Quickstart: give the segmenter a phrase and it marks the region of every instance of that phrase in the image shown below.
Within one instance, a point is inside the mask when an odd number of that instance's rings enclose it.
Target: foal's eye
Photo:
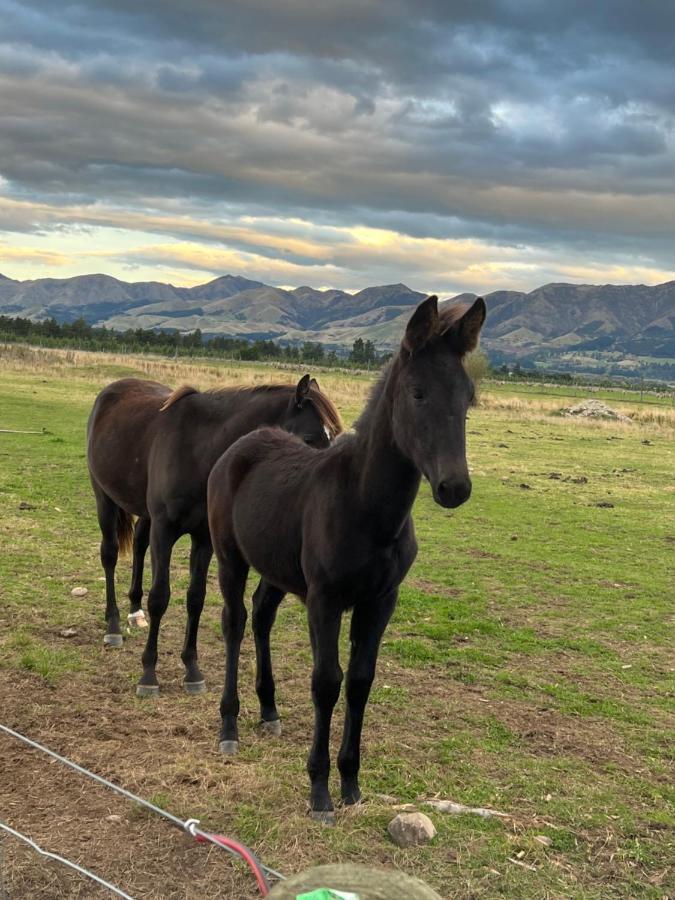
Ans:
[[[424,393],[421,388],[413,388],[412,391],[412,395],[416,400],[420,400],[424,399]]]

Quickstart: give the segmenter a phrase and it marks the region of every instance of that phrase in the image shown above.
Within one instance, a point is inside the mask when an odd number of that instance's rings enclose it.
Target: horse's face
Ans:
[[[289,404],[282,425],[284,429],[299,437],[309,446],[319,449],[323,449],[329,446],[331,441],[329,432],[317,407],[312,400],[310,392],[311,388],[318,389],[318,383],[307,374],[298,383],[294,397]]]
[[[400,448],[414,463],[431,484],[434,500],[443,507],[454,508],[467,501],[472,491],[466,457],[465,426],[468,410],[474,399],[473,383],[465,370],[462,359],[465,354],[475,348],[485,316],[485,303],[480,298],[460,317],[446,327],[451,320],[445,312],[439,316],[436,297],[431,297],[419,306],[408,324],[398,361],[399,365],[394,394],[392,420],[395,439]]]

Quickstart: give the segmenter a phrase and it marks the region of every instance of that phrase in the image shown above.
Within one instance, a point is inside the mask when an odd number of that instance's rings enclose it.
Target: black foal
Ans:
[[[216,463],[208,481],[208,515],[224,600],[223,627],[226,651],[225,688],[221,704],[221,751],[237,752],[239,703],[237,685],[239,650],[247,617],[243,596],[249,566],[259,571],[267,583],[256,591],[252,605],[257,656],[257,688],[263,724],[279,732],[268,638],[279,603],[287,591],[299,595],[306,603],[313,656],[312,693],[315,711],[314,738],[308,761],[313,815],[330,821],[333,807],[328,787],[330,722],[344,676],[338,659],[338,639],[343,612],[351,608],[351,651],[346,684],[347,712],[338,762],[342,801],[352,804],[360,799],[358,777],[364,712],[374,675],[381,637],[395,606],[399,587],[418,551],[410,513],[423,475],[430,481],[435,501],[445,507],[457,507],[470,497],[471,487],[465,453],[465,417],[473,398],[473,386],[461,358],[475,347],[486,313],[482,298],[469,307],[455,305],[438,312],[437,297],[430,297],[418,307],[408,324],[400,350],[384,372],[351,435],[344,436],[320,454],[278,429],[261,429],[237,441]]]

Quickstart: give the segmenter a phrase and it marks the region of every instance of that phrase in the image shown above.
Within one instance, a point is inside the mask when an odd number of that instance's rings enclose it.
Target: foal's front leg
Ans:
[[[346,696],[347,706],[342,744],[338,757],[338,766],[341,776],[341,794],[344,804],[354,804],[361,799],[358,777],[360,765],[360,745],[365,708],[373,681],[381,638],[396,604],[397,595],[397,590],[374,602],[354,607],[350,632],[351,651],[346,683]]]
[[[222,627],[225,644],[225,686],[220,705],[221,719],[221,727],[219,748],[222,753],[229,755],[237,754],[238,749],[238,733],[237,722],[240,706],[238,691],[238,670],[240,647],[244,632],[247,616],[244,600],[244,594],[248,572],[248,566],[238,550],[232,546],[229,551],[218,548],[218,570],[220,587],[223,596]]]
[[[343,674],[339,664],[339,654],[338,643],[342,613],[340,609],[331,605],[322,598],[310,594],[307,599],[308,619],[314,662],[312,677],[312,696],[315,712],[314,737],[308,760],[307,768],[311,783],[310,805],[312,818],[330,825],[334,822],[334,809],[328,786],[330,768],[329,743],[332,714],[339,695]]]

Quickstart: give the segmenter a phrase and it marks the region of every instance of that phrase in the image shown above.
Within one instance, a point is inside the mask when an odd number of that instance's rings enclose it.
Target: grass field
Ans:
[[[252,638],[248,633],[242,649],[241,753],[232,761],[217,754],[218,701],[222,683],[219,596],[212,571],[199,641],[209,692],[194,698],[182,694],[180,653],[187,579],[187,541],[176,545],[172,602],[160,639],[160,699],[150,702],[134,697],[144,633],[130,633],[122,650],[103,651],[103,585],[98,557],[99,533],[86,471],[84,429],[93,398],[102,385],[127,373],[205,387],[221,383],[292,379],[298,372],[12,348],[0,349],[0,429],[47,431],[43,435],[0,433],[0,703],[3,721],[167,808],[251,844],[267,864],[288,874],[318,862],[352,860],[397,867],[426,879],[443,897],[583,898],[659,898],[675,896],[674,694],[675,414],[667,402],[654,410],[622,396],[619,408],[636,414],[635,425],[570,421],[555,415],[566,399],[486,387],[467,427],[474,489],[470,502],[452,513],[435,506],[425,485],[414,510],[420,550],[385,638],[365,728],[362,781],[366,802],[356,810],[340,811],[333,830],[316,825],[307,818],[305,761],[311,733],[310,653],[302,605],[289,597],[281,610],[272,641],[284,735],[273,740],[258,734]],[[68,854],[139,898],[255,897],[254,883],[244,869],[77,776],[0,736],[2,818],[53,851]],[[87,897],[108,896],[3,838],[0,882],[12,897]],[[397,804],[418,803],[433,796],[504,811],[506,820],[429,813],[439,832],[432,845],[403,851],[394,847],[385,831]],[[350,423],[370,386],[368,377],[326,372],[318,377]],[[124,604],[130,564],[118,565],[118,591]],[[70,596],[75,585],[89,588],[84,600]],[[332,746],[337,753],[339,714]]]

